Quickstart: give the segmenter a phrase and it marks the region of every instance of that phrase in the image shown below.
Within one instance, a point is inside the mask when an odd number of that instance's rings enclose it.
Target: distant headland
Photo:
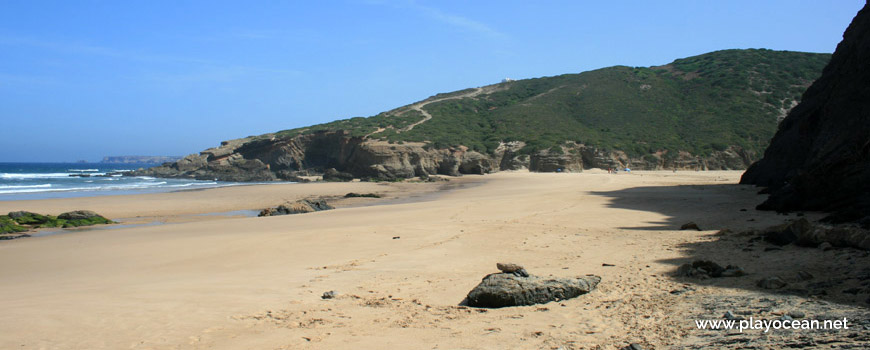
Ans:
[[[102,159],[101,163],[112,164],[160,164],[168,162],[174,162],[179,160],[183,157],[179,156],[106,156]]]

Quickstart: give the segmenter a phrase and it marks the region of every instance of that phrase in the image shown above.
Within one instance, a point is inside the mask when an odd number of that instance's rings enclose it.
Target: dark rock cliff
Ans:
[[[870,10],[866,4],[852,21],[821,77],[804,94],[802,100],[783,121],[761,160],[751,166],[742,177],[741,183],[769,187],[770,197],[757,209],[782,211],[803,210],[835,211],[834,221],[850,221],[870,216]]]

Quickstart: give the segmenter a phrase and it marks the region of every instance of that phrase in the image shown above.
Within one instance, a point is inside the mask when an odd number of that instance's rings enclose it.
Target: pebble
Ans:
[[[797,310],[793,310],[788,313],[788,316],[792,317],[790,318],[799,319],[803,318],[806,316],[805,313]]]

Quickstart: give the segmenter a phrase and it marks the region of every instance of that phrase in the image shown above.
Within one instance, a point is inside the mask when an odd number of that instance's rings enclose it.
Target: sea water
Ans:
[[[124,176],[124,173],[140,168],[154,166],[142,164],[63,163],[0,163],[0,201],[111,195],[164,192],[187,189],[209,188],[236,185],[241,183],[179,179],[166,179],[143,176]]]

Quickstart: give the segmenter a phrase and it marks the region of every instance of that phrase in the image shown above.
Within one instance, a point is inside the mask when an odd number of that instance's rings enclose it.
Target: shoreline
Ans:
[[[45,210],[36,210],[32,208],[70,208],[71,202],[77,202],[83,198],[89,198],[88,204],[104,198],[106,203],[99,203],[100,208],[111,207],[115,203],[141,200],[146,201],[154,201],[149,196],[160,195],[179,194],[201,192],[207,197],[213,193],[208,192],[225,188],[255,186],[263,187],[274,186],[297,186],[318,185],[322,188],[306,187],[293,188],[287,196],[282,196],[278,203],[275,196],[259,200],[260,206],[254,208],[235,206],[225,207],[219,211],[203,211],[196,208],[175,212],[171,209],[153,212],[149,215],[122,216],[124,217],[103,215],[118,223],[109,225],[100,225],[75,228],[45,228],[20,233],[27,236],[14,238],[31,238],[92,231],[120,229],[235,218],[257,217],[262,209],[275,206],[285,202],[306,198],[323,198],[336,209],[388,205],[404,204],[434,200],[445,193],[454,190],[482,184],[485,180],[481,178],[445,178],[448,182],[437,182],[371,183],[379,185],[378,190],[390,197],[382,198],[346,198],[342,195],[324,195],[322,186],[337,188],[356,188],[360,186],[347,185],[355,182],[339,183],[322,182],[306,183],[263,183],[245,184],[206,188],[184,189],[167,192],[118,195],[123,197],[107,199],[114,196],[74,197],[51,199],[40,199],[21,201],[0,202],[0,212],[23,210],[45,214]],[[157,201],[171,201],[173,196],[162,196]],[[19,202],[24,202],[23,205],[15,206]],[[51,212],[47,214],[54,215],[60,214]],[[346,185],[328,186],[340,184]]]
[[[53,215],[66,211],[81,209],[93,210],[111,219],[141,217],[140,212],[154,214],[146,216],[162,216],[191,215],[226,212],[241,210],[259,210],[293,200],[308,197],[332,197],[340,201],[353,203],[361,200],[340,198],[350,192],[380,192],[392,197],[380,199],[395,199],[394,196],[404,197],[426,192],[437,192],[439,183],[341,182],[313,182],[309,183],[287,183],[245,184],[208,188],[184,189],[167,192],[127,194],[119,195],[4,201],[0,201],[0,212],[23,210]],[[130,205],[131,201],[141,201],[151,203],[163,203],[159,208],[147,207],[136,210],[140,206]],[[174,200],[192,200],[204,205],[193,206],[187,205],[173,205]],[[450,178],[449,186],[471,181],[467,178]],[[242,201],[232,201],[233,196],[240,197]]]

